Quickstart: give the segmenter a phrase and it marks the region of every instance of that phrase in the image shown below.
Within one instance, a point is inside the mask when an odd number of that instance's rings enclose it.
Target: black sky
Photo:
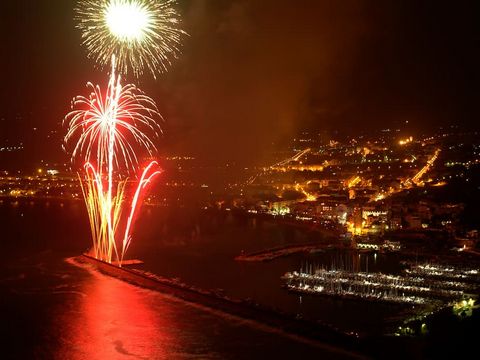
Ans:
[[[455,124],[476,127],[479,119],[480,9],[477,1],[298,0],[181,0],[179,6],[184,18],[184,26],[190,35],[185,41],[183,54],[168,74],[154,81],[147,77],[140,79],[140,84],[157,102],[167,120],[164,151],[188,153],[213,160],[237,159],[260,160],[272,142],[292,135],[304,128],[323,130],[336,129],[354,131],[388,127],[407,120],[416,128],[425,130],[437,125]],[[83,92],[86,81],[105,82],[106,74],[95,68],[80,45],[80,34],[73,28],[73,0],[16,0],[1,2],[1,57],[2,85],[0,105],[0,139],[15,137],[34,128],[55,129],[68,109],[71,97]],[[62,152],[54,143],[48,148],[49,153]]]

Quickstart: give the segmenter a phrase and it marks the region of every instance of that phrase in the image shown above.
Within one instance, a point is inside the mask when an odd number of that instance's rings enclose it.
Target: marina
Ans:
[[[476,299],[478,292],[478,271],[474,269],[459,269],[449,266],[422,264],[424,265],[416,265],[404,270],[403,274],[397,275],[378,273],[358,272],[343,270],[327,270],[323,268],[306,267],[310,270],[288,272],[282,277],[286,288],[290,291],[307,294],[333,296],[337,297],[420,305],[428,305],[439,309],[464,299]],[[437,279],[438,274],[442,275],[444,279]],[[467,282],[462,280],[471,280]]]

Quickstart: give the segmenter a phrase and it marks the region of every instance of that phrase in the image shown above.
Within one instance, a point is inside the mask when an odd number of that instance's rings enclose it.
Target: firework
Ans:
[[[186,33],[180,28],[180,17],[175,8],[176,0],[79,0],[75,9],[77,26],[82,33],[82,44],[87,48],[89,57],[102,67],[107,67],[113,54],[117,57],[119,69],[122,73],[127,74],[131,72],[137,77],[141,75],[147,70],[155,77],[157,73],[161,73],[167,71],[173,59],[177,58],[180,52],[181,40]]]
[[[136,217],[137,212],[141,203],[142,199],[145,194],[145,191],[148,185],[150,185],[154,177],[160,174],[161,172],[158,168],[158,164],[156,161],[152,161],[149,165],[145,167],[138,183],[132,199],[123,238],[122,245],[122,256],[120,262],[122,261],[125,254],[131,242],[131,230]]]
[[[127,180],[118,181],[115,191],[111,192],[107,190],[101,177],[98,172],[92,164],[86,163],[84,167],[85,170],[83,178],[79,173],[79,177],[90,222],[93,245],[93,254],[96,258],[111,263],[114,259],[121,266],[132,239],[132,231],[135,220],[148,186],[150,185],[155,177],[161,173],[157,161],[152,161],[144,169],[138,182],[130,182]],[[128,190],[133,191],[133,196],[130,204],[128,213],[124,214],[124,206],[129,198]],[[124,230],[120,229],[124,222]],[[132,189],[128,188],[130,184]]]
[[[99,171],[111,173],[115,170],[135,171],[138,165],[137,150],[144,149],[151,156],[157,150],[151,138],[156,138],[161,130],[155,119],[162,119],[153,100],[144,94],[133,84],[122,85],[120,77],[115,74],[115,60],[112,60],[112,71],[106,92],[103,94],[100,87],[87,82],[87,86],[92,92],[87,96],[78,96],[73,99],[72,105],[73,111],[68,114],[64,121],[68,123],[68,129],[65,139],[67,143],[74,142],[72,157],[73,161],[80,159],[85,163],[96,163]]]
[[[131,84],[123,86],[120,77],[115,74],[115,61],[112,61],[112,71],[106,92],[102,94],[101,87],[88,83],[91,92],[89,96],[81,96],[74,98],[72,105],[73,109],[65,118],[68,129],[65,139],[67,147],[72,146],[72,164],[81,161],[85,164],[84,170],[79,176],[90,222],[93,241],[93,252],[96,258],[109,262],[116,259],[120,265],[130,244],[132,227],[142,199],[147,187],[160,172],[157,162],[153,161],[145,167],[137,183],[128,179],[138,173],[138,151],[152,156],[156,149],[152,140],[161,131],[155,119],[161,117],[153,100]],[[125,215],[123,209],[131,197],[131,201],[129,210]]]
[[[161,130],[156,121],[161,118],[154,101],[132,84],[122,85],[120,77],[116,75],[116,70],[124,74],[132,73],[137,77],[149,70],[153,76],[167,70],[172,60],[178,56],[181,39],[186,33],[180,29],[179,16],[175,9],[176,0],[79,0],[75,9],[77,26],[81,31],[83,42],[88,51],[88,56],[94,59],[99,66],[104,67],[111,61],[113,65],[105,94],[99,86],[87,83],[91,94],[74,98],[71,111],[64,120],[68,127],[65,142],[71,149],[73,164],[82,163],[79,176],[90,222],[93,241],[93,252],[96,258],[109,262],[117,260],[120,266],[131,243],[133,225],[147,188],[160,171],[157,161],[152,161],[140,172],[138,153],[152,156],[156,151],[153,140]],[[138,181],[130,180],[140,174]]]

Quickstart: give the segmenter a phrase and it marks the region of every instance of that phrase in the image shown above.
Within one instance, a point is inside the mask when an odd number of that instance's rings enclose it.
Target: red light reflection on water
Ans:
[[[155,297],[150,292],[112,278],[98,274],[94,274],[81,290],[84,296],[79,299],[77,313],[67,315],[70,323],[66,325],[62,347],[58,353],[59,358],[78,359],[114,359],[126,357],[134,357],[142,359],[161,358],[166,358],[166,351],[164,347],[167,343],[169,348],[176,348],[175,340],[168,332],[171,319],[167,315],[167,321],[161,315],[162,306],[154,301]]]

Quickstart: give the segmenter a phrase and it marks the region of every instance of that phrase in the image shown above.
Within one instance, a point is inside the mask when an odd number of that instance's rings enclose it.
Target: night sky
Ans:
[[[214,161],[242,160],[246,163],[262,159],[272,143],[295,135],[301,129],[357,131],[388,127],[409,121],[410,126],[419,130],[450,124],[477,127],[479,117],[480,9],[478,1],[413,1],[229,0],[181,0],[178,5],[184,19],[184,28],[190,35],[184,42],[183,54],[167,74],[154,81],[147,76],[139,80],[141,88],[154,98],[166,120],[162,152],[190,154]],[[0,141],[14,143],[17,138],[33,143],[39,134],[34,150],[43,149],[47,158],[63,153],[57,142],[45,142],[44,135],[53,130],[63,133],[60,124],[73,96],[84,92],[87,80],[105,84],[107,73],[95,68],[80,44],[80,33],[73,27],[73,0],[17,0],[1,2],[1,60],[2,82],[0,108]]]

